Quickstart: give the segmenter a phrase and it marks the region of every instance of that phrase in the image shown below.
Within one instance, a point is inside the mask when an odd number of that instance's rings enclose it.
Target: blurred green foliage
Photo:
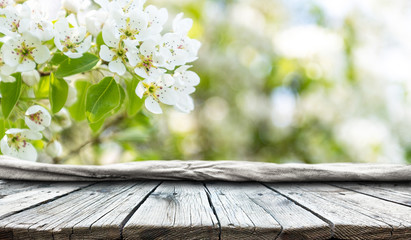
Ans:
[[[394,2],[384,10],[382,4],[356,4],[352,1],[346,1],[345,11],[339,15],[330,10],[331,3],[324,1],[289,1],[269,0],[265,1],[207,0],[151,0],[156,6],[168,8],[171,17],[180,11],[195,21],[190,36],[199,39],[203,44],[197,61],[193,63],[193,70],[199,74],[201,82],[193,96],[196,104],[195,111],[187,115],[168,108],[163,115],[154,116],[143,111],[131,118],[126,117],[109,127],[98,142],[87,149],[94,149],[96,154],[92,159],[86,150],[69,162],[102,164],[114,161],[164,160],[183,159],[222,160],[226,159],[277,162],[302,162],[306,163],[337,162],[403,162],[411,157],[411,142],[409,138],[410,112],[406,81],[393,81],[397,76],[385,68],[391,78],[381,75],[378,65],[368,67],[362,59],[377,58],[375,54],[388,46],[384,39],[389,37],[391,24],[383,19],[374,19],[383,11],[397,15],[404,6]],[[76,139],[76,132],[65,135],[67,141]],[[343,1],[333,1],[337,10]],[[392,101],[398,107],[393,111]],[[395,92],[387,98],[391,90]],[[405,1],[398,1],[408,6]]]

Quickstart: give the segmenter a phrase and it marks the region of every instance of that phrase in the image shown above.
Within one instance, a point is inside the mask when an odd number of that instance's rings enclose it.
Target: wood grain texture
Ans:
[[[411,183],[279,183],[273,184],[215,182],[209,183],[168,181],[161,183],[157,181],[132,181],[89,183],[60,183],[17,181],[0,181],[0,240],[11,239],[183,239],[275,239],[288,240],[311,239],[396,239],[407,240],[411,239]]]
[[[129,220],[123,230],[123,235],[124,239],[219,239],[218,221],[209,204],[205,188],[201,183],[193,182],[164,182],[155,190],[137,210]]]
[[[36,205],[49,201],[55,198],[66,194],[91,184],[92,183],[55,183],[33,182],[7,181],[9,182],[3,182],[0,186],[0,219]]]
[[[268,184],[269,187],[276,191],[277,191],[293,201],[316,214],[332,225],[333,237],[340,239],[362,239],[366,240],[371,239],[387,239],[391,237],[392,227],[386,223],[371,216],[366,215],[351,208],[346,204],[342,202],[326,196],[327,191],[324,191],[322,196],[316,193],[321,192],[321,184],[313,184],[311,189],[307,190],[301,187],[309,185],[307,185],[300,183],[296,184]],[[338,195],[341,189],[334,188],[334,190]]]
[[[329,239],[331,236],[330,226],[325,222],[281,195],[258,183],[207,183],[206,186],[209,191],[212,204],[215,210],[221,225],[221,238],[225,239]]]
[[[71,240],[78,239],[115,239],[119,238],[119,232],[121,237],[121,232],[124,225],[133,212],[159,184],[159,181],[152,181],[136,184],[112,198],[104,202],[100,207],[104,209],[104,210],[95,209],[96,214],[93,214],[74,225],[72,234],[70,237]]]
[[[317,188],[321,188],[320,195],[322,192],[326,192],[327,196],[345,204],[352,209],[389,224],[392,228],[392,239],[411,239],[411,209],[410,207],[384,200],[380,198],[355,192],[348,189],[339,188],[338,195],[334,190],[337,188],[333,186],[322,185]],[[312,190],[313,186],[308,186],[306,190]]]
[[[405,205],[411,207],[411,185],[408,183],[375,184],[376,183],[334,183],[331,185],[354,191],[378,198],[386,200]]]
[[[30,238],[41,239],[62,239],[77,238],[82,239],[90,237],[89,239],[120,239],[122,222],[133,209],[148,194],[155,188],[156,182],[145,183],[137,182],[106,182],[96,184],[71,194],[47,203],[13,215],[0,221],[0,227],[7,231],[12,231],[15,239],[26,239]],[[95,225],[98,221],[103,222],[104,220],[113,223],[109,226],[99,225]],[[100,230],[97,235],[95,229]],[[117,209],[118,205],[123,205]]]

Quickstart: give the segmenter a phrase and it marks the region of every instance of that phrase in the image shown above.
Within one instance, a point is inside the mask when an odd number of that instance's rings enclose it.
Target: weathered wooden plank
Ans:
[[[97,214],[90,215],[90,216],[77,223],[73,227],[73,233],[70,237],[71,240],[78,239],[116,239],[121,235],[122,228],[128,217],[130,217],[133,212],[145,199],[148,195],[152,191],[159,185],[160,181],[152,181],[134,185],[130,188],[115,197],[104,203],[104,211],[96,210]]]
[[[283,184],[278,183],[276,184],[268,184],[266,185],[285,196],[298,204],[311,211],[332,225],[333,237],[340,239],[387,239],[391,237],[392,227],[386,223],[371,216],[366,215],[351,208],[347,205],[335,200],[332,198],[325,198],[324,196],[315,194],[322,190],[316,189],[321,185],[316,183],[311,185],[310,192],[300,187],[308,184],[297,183]],[[341,189],[333,189],[338,194]],[[328,192],[324,192],[325,195]]]
[[[405,205],[411,207],[411,186],[407,187],[410,189],[410,193],[402,191],[396,191],[396,188],[393,184],[391,189],[379,187],[373,184],[355,183],[333,183],[331,185],[346,189],[347,189],[368,195],[378,198],[394,202]]]
[[[7,181],[2,183],[2,187],[0,190],[0,219],[25,209],[36,205],[53,199],[79,189],[86,186],[90,185],[92,183],[77,183],[74,185],[71,183],[55,183],[33,182],[21,182]]]
[[[407,206],[402,205],[363,194],[349,190],[327,185],[318,185],[316,188],[319,195],[325,196],[347,205],[352,209],[389,224],[393,229],[391,239],[411,239],[411,208]],[[312,185],[305,188],[308,192],[314,189]]]
[[[21,181],[9,180],[7,181],[3,181],[0,185],[0,194],[4,197],[8,195],[16,194],[21,192],[25,192],[34,189],[42,188],[50,186],[51,182],[33,182]]]
[[[360,182],[360,184],[369,186],[371,187],[384,189],[390,191],[399,192],[403,194],[406,194],[411,196],[411,182]]]
[[[221,225],[221,235],[222,239],[277,239],[316,239],[329,239],[331,236],[331,230],[329,225],[308,211],[297,205],[283,196],[258,183],[207,183],[206,186],[210,193],[210,198]]]
[[[411,208],[406,206],[383,200],[348,190],[324,184],[317,184],[315,185],[305,184],[299,186],[303,191],[310,192],[329,201],[338,204],[362,214],[386,223],[391,226],[392,239],[411,239]],[[369,235],[368,238],[372,238]]]
[[[121,224],[127,214],[131,212],[150,191],[156,187],[157,182],[146,183],[138,182],[103,182],[83,189],[56,200],[8,217],[0,221],[0,228],[13,232],[14,239],[25,239],[29,238],[44,239],[55,239],[84,238],[89,236],[98,237],[95,239],[119,239],[121,234]],[[102,231],[95,235],[91,228],[95,222],[103,218],[111,218],[114,216],[125,217],[111,220],[113,224],[100,229]],[[118,205],[122,205],[116,213]]]
[[[209,204],[205,188],[201,183],[191,182],[164,182],[153,192],[128,221],[123,230],[123,239],[219,239],[218,222]]]

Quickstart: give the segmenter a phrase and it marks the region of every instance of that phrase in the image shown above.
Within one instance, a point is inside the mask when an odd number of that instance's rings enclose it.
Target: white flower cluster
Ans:
[[[4,137],[1,139],[0,144],[1,150],[3,154],[27,160],[34,161],[37,159],[37,152],[34,146],[29,142],[32,140],[40,140],[44,136],[39,132],[45,130],[45,128],[50,126],[51,122],[51,116],[47,110],[43,106],[35,105],[28,108],[25,114],[25,122],[29,129],[25,129],[13,128],[7,130]],[[62,150],[61,144],[56,140],[52,140],[46,148],[46,151],[50,156],[55,157],[61,154]]]
[[[173,106],[180,111],[187,113],[195,109],[191,95],[200,81],[199,76],[190,69],[190,63],[196,60],[201,43],[187,36],[193,24],[191,19],[183,17],[182,13],[178,14],[173,21],[168,32],[163,33],[164,26],[168,19],[168,11],[163,8],[159,9],[152,5],[144,7],[145,0],[94,0],[94,4],[91,0],[24,0],[17,3],[13,0],[0,0],[0,82],[16,82],[15,76],[21,76],[25,86],[21,88],[28,105],[39,104],[47,105],[47,97],[37,98],[34,93],[40,88],[39,83],[43,76],[52,78],[59,70],[63,62],[78,61],[92,57],[96,59],[93,66],[83,71],[61,76],[64,77],[95,70],[107,77],[115,77],[119,86],[125,85],[124,81],[139,80],[135,90],[137,96],[145,100],[146,109],[155,114],[162,113],[161,103]],[[52,157],[58,156],[62,151],[61,144],[46,132],[57,132],[51,123],[52,117],[46,108],[35,105],[28,108],[25,114],[25,122],[29,129],[21,129],[21,123],[12,125],[5,133],[0,145],[3,154],[29,160],[37,160],[37,150],[30,141],[47,140],[48,142],[45,152]],[[64,106],[69,106],[75,102],[77,93],[70,80],[59,78],[68,90],[68,96]],[[13,119],[20,118],[23,114],[20,107],[15,112]],[[60,114],[68,111],[64,108],[58,108]],[[63,60],[58,63],[54,62],[55,56]],[[102,79],[92,79],[91,85]]]
[[[182,13],[178,14],[172,23],[172,32],[161,35],[169,14],[165,8],[159,9],[151,5],[143,8],[145,1],[139,0],[130,1],[120,0],[110,2],[103,0],[96,0],[106,12],[107,19],[102,29],[102,34],[105,45],[101,45],[100,57],[108,63],[109,70],[122,76],[128,71],[132,71],[144,80],[139,83],[136,90],[137,95],[141,98],[146,97],[145,105],[148,110],[156,114],[163,113],[159,102],[169,105],[174,105],[179,111],[190,112],[194,107],[190,94],[195,91],[194,86],[199,85],[199,78],[197,74],[188,70],[191,66],[185,65],[197,59],[197,53],[200,47],[200,42],[187,36],[188,32],[191,28],[193,23],[191,19],[184,18]]]
[[[27,1],[22,4],[14,4],[12,0],[4,1],[0,5],[0,33],[5,36],[0,41],[4,44],[1,48],[0,71],[0,77],[2,81],[14,81],[10,74],[17,72],[25,73],[36,69],[36,65],[45,63],[51,58],[50,45],[46,43],[54,38],[55,47],[66,55],[71,58],[77,58],[90,49],[91,43],[91,37],[84,26],[78,26],[77,22],[73,15],[58,18],[45,9],[41,1],[35,0],[31,0]]]
[[[172,31],[162,35],[163,27],[169,17],[166,8],[159,9],[152,5],[143,8],[145,0],[115,0],[110,2],[106,0],[95,0],[101,6],[99,10],[88,8],[91,2],[83,0],[61,1],[55,0],[52,5],[61,5],[61,9],[55,13],[50,13],[50,7],[43,9],[40,0],[30,0],[20,4],[15,4],[10,0],[4,0],[0,6],[0,33],[5,35],[2,40],[3,44],[0,55],[0,80],[5,81],[11,81],[15,80],[9,75],[15,72],[25,72],[32,71],[36,68],[36,64],[44,64],[51,56],[48,41],[53,39],[56,48],[70,58],[79,58],[92,47],[93,38],[102,30],[104,44],[100,49],[99,55],[103,61],[107,62],[110,71],[121,76],[131,70],[143,80],[135,91],[139,97],[146,97],[145,105],[148,110],[154,113],[162,113],[160,102],[171,105],[184,112],[190,112],[194,107],[190,94],[195,91],[195,87],[199,82],[198,75],[188,70],[190,66],[185,64],[196,61],[198,51],[201,45],[199,41],[189,38],[187,35],[193,24],[192,19],[184,18],[182,13],[178,14],[172,23]],[[78,14],[69,14],[73,12]]]

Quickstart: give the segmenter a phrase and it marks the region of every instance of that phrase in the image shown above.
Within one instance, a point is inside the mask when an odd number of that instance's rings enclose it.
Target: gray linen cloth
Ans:
[[[357,164],[347,163],[325,164],[281,164],[239,161],[181,161],[177,160],[169,161],[147,161],[98,166],[57,165],[25,161],[6,156],[0,156],[0,179],[44,181],[94,181],[117,180],[182,180],[205,181],[248,181],[271,182],[295,182],[318,181],[411,181],[411,165],[387,164]]]

